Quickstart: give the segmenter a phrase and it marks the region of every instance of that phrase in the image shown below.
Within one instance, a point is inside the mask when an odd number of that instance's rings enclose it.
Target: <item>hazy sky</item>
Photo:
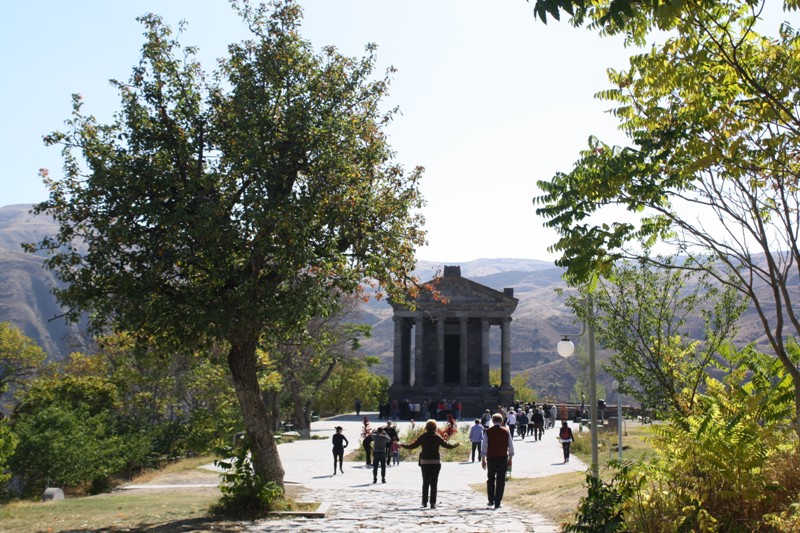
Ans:
[[[534,19],[531,4],[523,0],[301,0],[305,15],[302,34],[316,46],[334,45],[348,55],[362,55],[366,42],[378,44],[379,75],[391,64],[397,69],[386,106],[400,106],[401,114],[388,131],[399,161],[409,169],[417,165],[426,167],[422,185],[429,245],[419,250],[418,259],[455,262],[487,257],[553,259],[546,249],[556,238],[535,215],[531,200],[537,193],[535,182],[571,168],[591,133],[613,143],[625,142],[606,110],[610,104],[594,99],[594,93],[607,88],[606,68],[626,66],[629,53],[619,39],[601,38],[593,33],[553,21],[548,26]],[[108,78],[127,80],[140,55],[143,28],[134,18],[147,12],[159,13],[175,30],[182,19],[190,25],[181,40],[184,45],[197,45],[206,70],[213,70],[216,58],[224,56],[228,43],[248,38],[248,31],[225,0],[136,0],[40,0],[5,4],[1,41],[3,73],[0,95],[1,140],[0,205],[43,201],[47,194],[36,173],[42,166],[59,177],[62,163],[58,148],[44,148],[41,136],[62,127],[70,112],[72,92],[84,95],[84,111],[106,121],[119,106],[118,94],[108,85]]]

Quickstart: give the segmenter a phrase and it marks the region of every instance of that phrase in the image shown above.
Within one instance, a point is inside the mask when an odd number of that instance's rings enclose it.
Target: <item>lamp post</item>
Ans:
[[[595,337],[593,323],[593,303],[590,295],[586,300],[588,320],[583,323],[583,329],[578,335],[562,335],[562,339],[557,346],[557,350],[560,356],[565,358],[571,356],[574,352],[575,347],[569,337],[577,337],[582,336],[585,332],[588,333],[589,369],[589,404],[591,443],[592,464],[591,467],[593,477],[598,479],[599,473],[597,406],[597,382],[595,357]]]
[[[620,462],[623,458],[623,454],[622,415],[622,410],[621,405],[619,388],[621,384],[619,380],[614,380],[614,385],[616,393],[617,399],[617,419],[618,441],[618,455]]]

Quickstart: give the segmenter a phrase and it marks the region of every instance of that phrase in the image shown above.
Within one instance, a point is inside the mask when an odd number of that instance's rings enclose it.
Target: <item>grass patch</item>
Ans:
[[[581,498],[586,495],[586,472],[569,472],[541,478],[511,478],[506,484],[503,502],[511,506],[539,514],[558,524],[571,520]],[[628,421],[626,434],[623,434],[623,460],[639,461],[653,451],[647,440],[650,434],[650,426]],[[605,468],[609,458],[608,443],[612,446],[611,459],[617,459],[617,433],[601,431],[599,435],[599,446],[600,477],[608,481],[614,473]],[[574,431],[576,441],[570,450],[588,465],[591,461],[591,439],[589,430],[585,428],[583,432]],[[485,483],[471,486],[475,490],[485,494]]]
[[[579,472],[569,472],[541,478],[511,478],[506,483],[503,504],[541,515],[556,523],[560,524],[572,517],[580,499],[587,492],[584,485],[585,473]],[[485,482],[470,486],[478,492],[485,494],[486,490]]]
[[[91,531],[95,533],[118,531],[158,533],[171,533],[175,531],[216,531],[225,533],[244,531],[241,523],[233,520],[223,519],[210,513],[210,507],[220,499],[220,492],[216,487],[188,487],[177,489],[151,489],[131,491],[122,491],[94,496],[74,498],[50,502],[16,501],[0,507],[0,530],[4,533],[29,533],[69,531]],[[200,484],[217,483],[218,473],[198,468],[213,461],[213,457],[201,457],[182,460],[168,465],[163,470],[149,471],[133,480],[135,484]],[[292,485],[286,485],[287,510],[298,511],[314,511],[319,504],[294,501],[300,494],[299,487]]]
[[[3,531],[24,533],[75,530],[85,530],[142,529],[146,527],[173,525],[209,518],[208,507],[219,498],[218,492],[210,490],[183,492],[143,492],[120,494],[108,494],[43,503],[39,502],[14,502],[0,508],[0,521]]]

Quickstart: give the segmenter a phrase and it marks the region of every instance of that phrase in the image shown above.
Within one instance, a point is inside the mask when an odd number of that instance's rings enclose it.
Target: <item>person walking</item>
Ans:
[[[481,449],[482,453],[482,468],[487,471],[487,488],[488,504],[496,509],[500,508],[504,491],[507,469],[511,467],[514,450],[513,439],[507,428],[503,427],[503,416],[499,413],[495,413],[492,417],[492,427],[486,430]]]
[[[574,436],[572,430],[569,426],[567,420],[562,421],[562,426],[559,431],[559,439],[561,442],[563,450],[564,461],[565,463],[569,462],[570,452],[570,446],[573,441],[574,443]]]
[[[364,449],[366,461],[366,466],[372,466],[371,454],[373,435],[372,429],[368,419],[366,415],[363,420],[363,426],[361,435],[362,441],[362,448]]]
[[[506,419],[506,424],[512,438],[514,437],[517,420],[515,411],[512,407],[508,412]]]
[[[343,428],[340,426],[335,426],[335,433],[332,437],[333,450],[332,448],[334,463],[334,470],[333,474],[336,475],[337,465],[337,458],[338,460],[339,470],[343,475],[343,460],[344,450],[348,445],[349,443],[347,439],[342,433]]]
[[[372,443],[373,447],[372,455],[373,473],[373,484],[377,482],[377,477],[378,469],[380,466],[382,483],[386,483],[386,463],[391,443],[391,439],[386,433],[384,427],[379,427],[376,433],[373,437]]]
[[[528,418],[524,410],[525,409],[521,409],[517,417],[517,431],[520,437],[524,440],[527,429],[528,422]]]
[[[438,426],[436,420],[430,419],[425,423],[425,431],[411,444],[400,444],[401,448],[412,449],[421,447],[418,463],[420,467],[422,476],[422,507],[427,507],[429,500],[431,509],[436,509],[437,497],[438,479],[441,468],[441,463],[439,449],[442,447],[450,449],[457,447],[459,443],[450,443],[442,438],[437,432]]]
[[[483,439],[484,429],[480,419],[475,419],[474,424],[471,428],[469,433],[469,437],[471,444],[471,461],[474,462],[476,453],[477,452],[479,462],[481,459],[481,443]]]
[[[542,408],[535,408],[532,415],[531,419],[533,420],[534,432],[534,441],[541,441],[544,431],[544,416]]]
[[[360,416],[361,406],[362,408],[362,403],[360,399],[358,398],[356,398],[354,402],[354,405],[357,416]]]

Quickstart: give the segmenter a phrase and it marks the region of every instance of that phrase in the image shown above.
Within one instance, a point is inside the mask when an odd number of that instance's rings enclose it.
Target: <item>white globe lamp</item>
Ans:
[[[565,358],[570,356],[575,352],[575,347],[572,341],[568,337],[564,336],[557,344],[557,351],[560,356]]]

